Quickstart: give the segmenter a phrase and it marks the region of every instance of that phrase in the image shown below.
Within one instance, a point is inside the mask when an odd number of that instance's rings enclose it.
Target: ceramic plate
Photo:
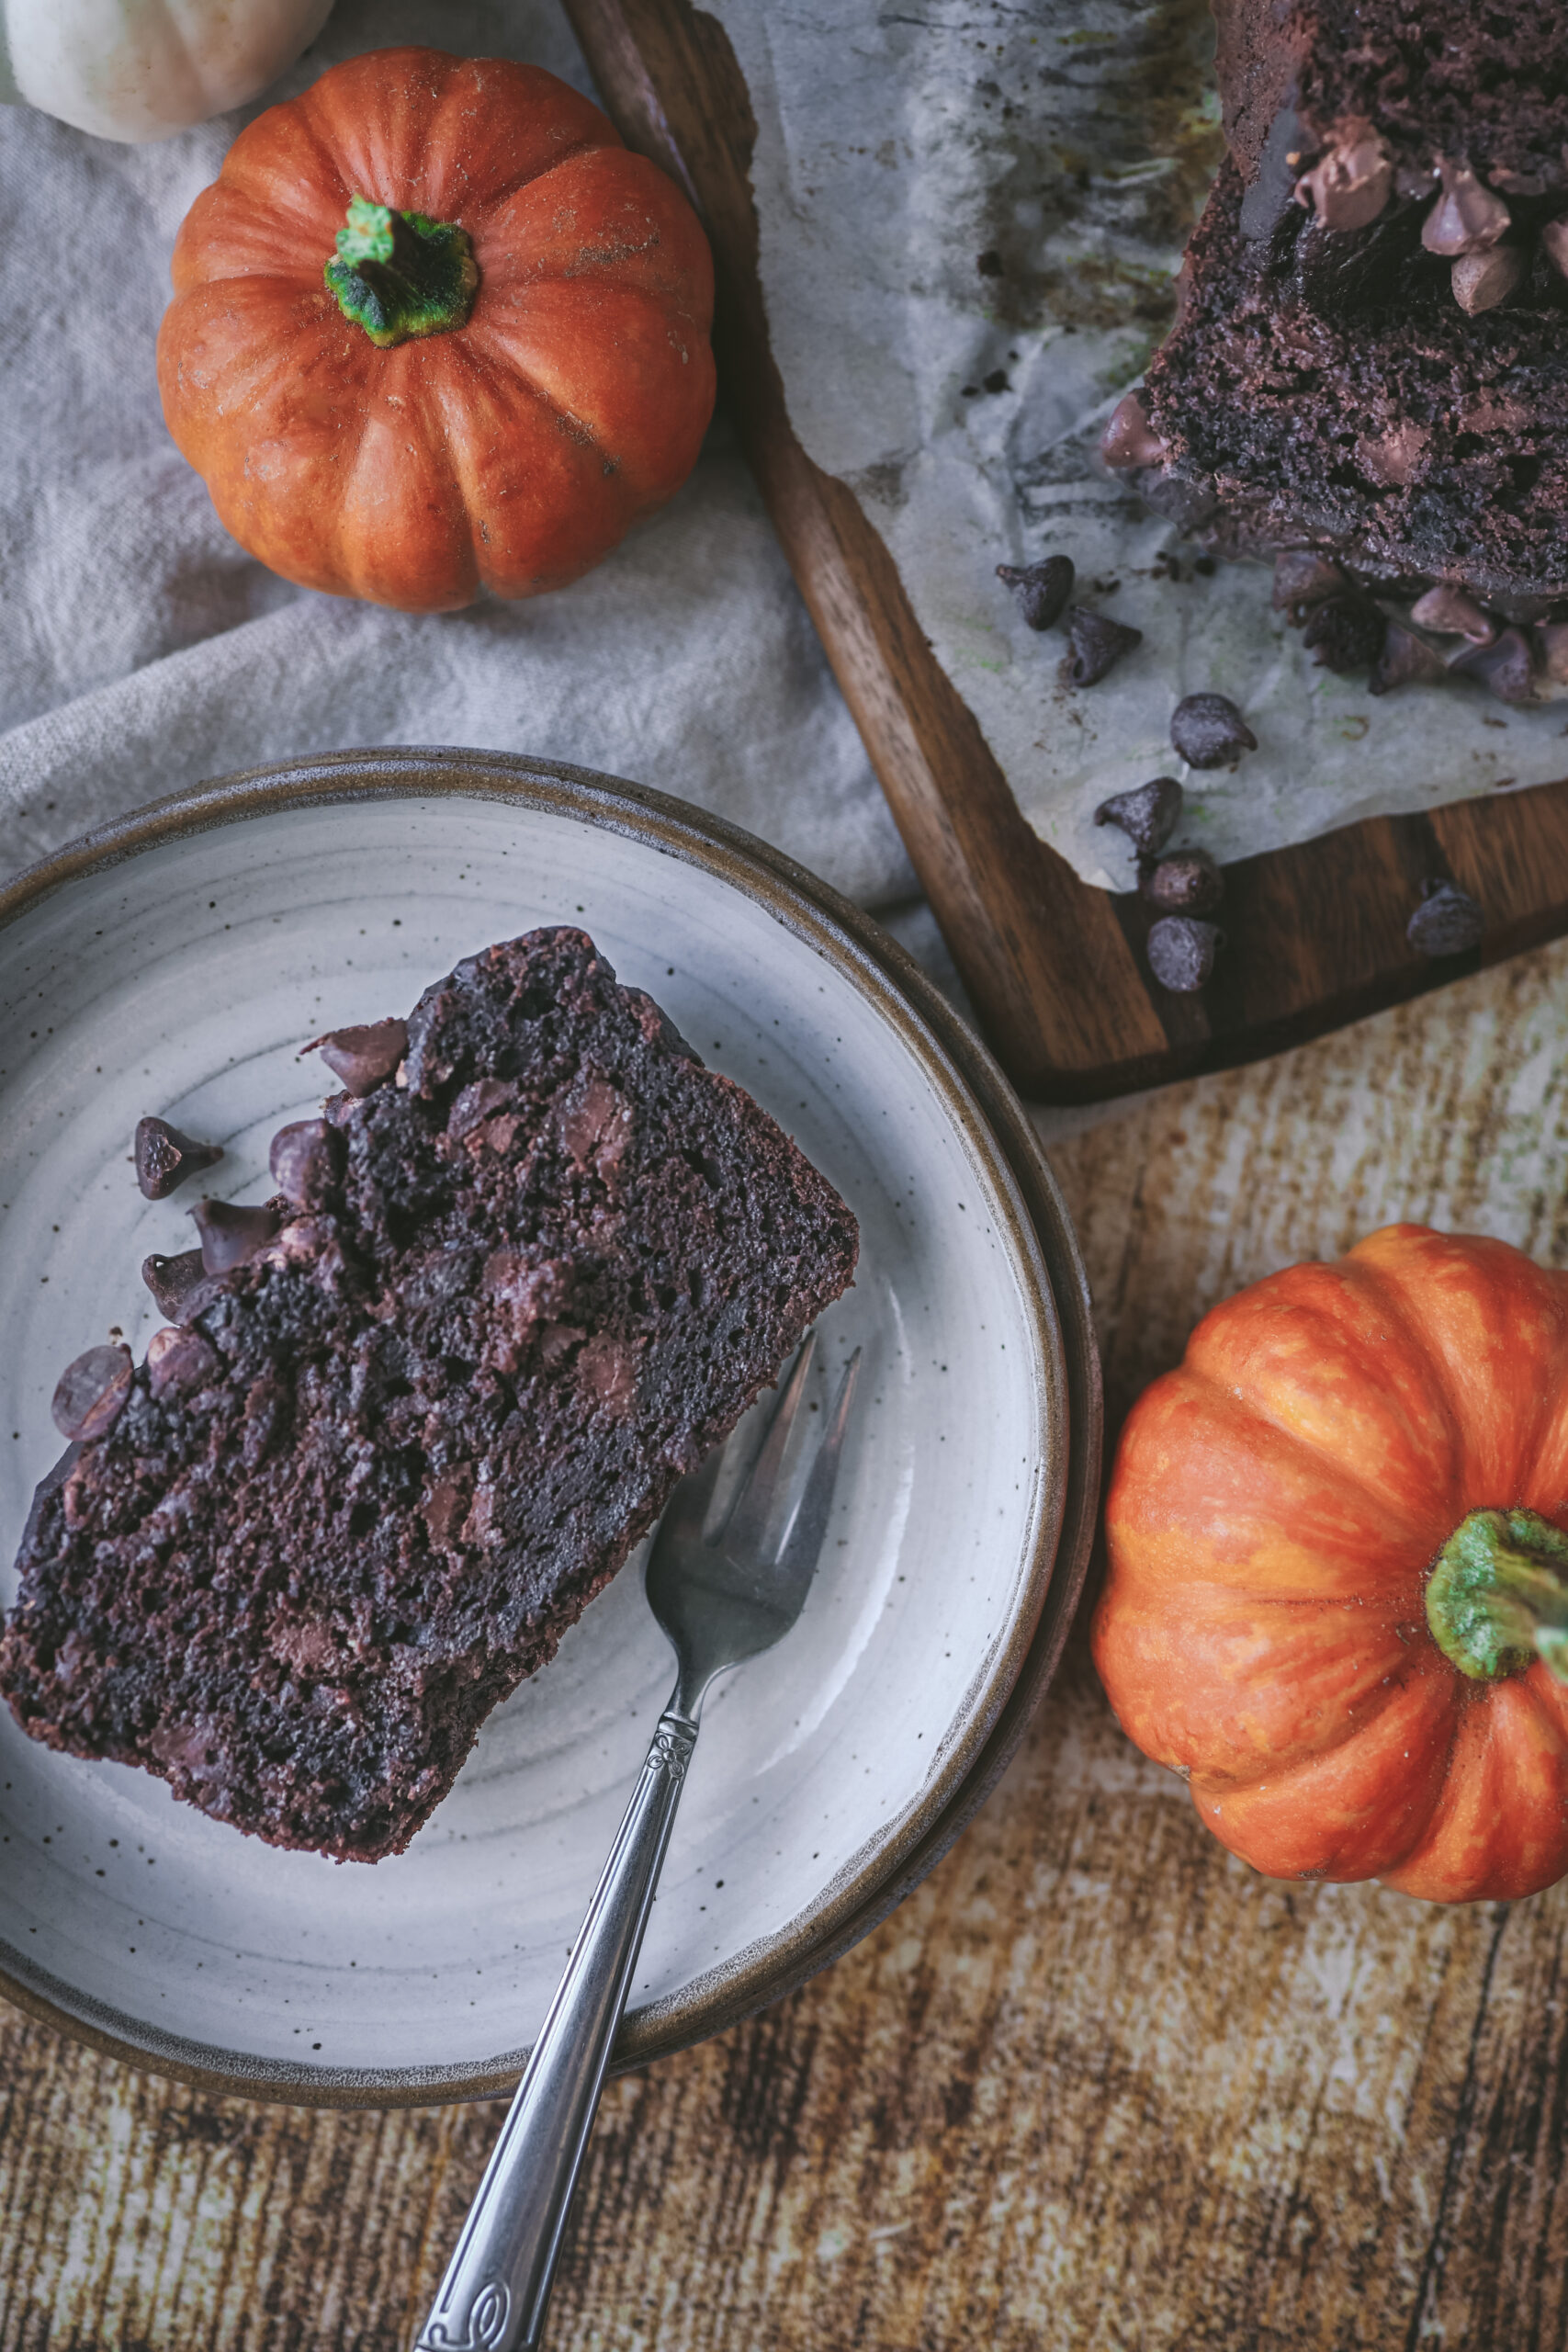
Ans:
[[[424,985],[489,942],[563,920],[587,927],[625,980],[654,993],[705,1058],[748,1087],[840,1190],[862,1226],[858,1280],[820,1327],[829,1375],[858,1344],[867,1358],[829,1545],[802,1622],[773,1654],[730,1675],[711,1696],[616,2060],[626,2065],[702,2035],[786,1989],[871,1926],[944,1848],[999,1769],[1053,1664],[1081,1578],[1097,1477],[1100,1403],[1080,1270],[1051,1179],[1002,1080],[911,965],[849,906],[761,845],[672,801],[579,773],[476,754],[363,754],[200,789],[74,846],[0,897],[0,1601],[15,1600],[14,1555],[33,1487],[60,1453],[48,1400],[64,1363],[118,1330],[139,1354],[160,1318],[138,1276],[143,1255],[191,1246],[186,1195],[142,1201],[128,1157],[137,1117],[153,1112],[225,1148],[209,1189],[227,1199],[264,1198],[270,1135],[320,1099],[321,1074],[297,1048],[324,1027],[406,1012]],[[635,1558],[565,1640],[557,1659],[490,1719],[457,1785],[404,1855],[367,1867],[274,1849],[200,1815],[141,1770],[67,1758],[28,1741],[0,1707],[0,1982],[13,1997],[135,2061],[231,2090],[298,2100],[384,2103],[496,2092],[520,2072],[672,1679]]]

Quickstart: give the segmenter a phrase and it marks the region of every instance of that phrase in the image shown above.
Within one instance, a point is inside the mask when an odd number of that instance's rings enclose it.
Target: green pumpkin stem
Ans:
[[[479,277],[469,238],[461,228],[411,212],[398,211],[356,195],[349,203],[346,227],[336,233],[336,257],[325,265],[324,278],[344,316],[358,324],[376,345],[386,349],[403,341],[460,327],[468,316]]]
[[[1468,1515],[1439,1552],[1426,1590],[1426,1613],[1434,1638],[1446,1657],[1465,1675],[1482,1680],[1520,1673],[1540,1657],[1558,1680],[1568,1683],[1568,1535],[1532,1511],[1479,1510]]]

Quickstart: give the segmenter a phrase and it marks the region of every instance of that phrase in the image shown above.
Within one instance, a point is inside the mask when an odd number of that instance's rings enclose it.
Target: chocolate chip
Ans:
[[[1450,258],[1482,253],[1498,243],[1510,225],[1509,207],[1479,181],[1472,170],[1444,163],[1438,164],[1443,190],[1423,225],[1421,243],[1428,253]]]
[[[1167,916],[1154,923],[1148,934],[1147,953],[1150,968],[1156,981],[1174,993],[1193,993],[1201,988],[1212,975],[1217,951],[1224,943],[1224,935],[1213,923],[1185,916]]]
[[[205,1272],[212,1276],[248,1261],[276,1238],[281,1220],[277,1212],[269,1205],[243,1206],[204,1199],[190,1213],[201,1234],[201,1256]]]
[[[1166,915],[1208,916],[1217,909],[1224,898],[1224,885],[1222,870],[1210,854],[1201,848],[1178,853],[1156,864],[1147,865],[1140,875],[1139,890],[1144,899]]]
[[[1382,215],[1393,194],[1393,170],[1371,125],[1359,123],[1296,184],[1296,200],[1313,212],[1325,231],[1343,232],[1364,229]]]
[[[1423,594],[1412,608],[1411,617],[1419,627],[1428,628],[1440,635],[1462,635],[1477,645],[1492,643],[1497,634],[1497,623],[1472,598],[1456,587],[1440,583]]]
[[[1004,266],[1001,254],[996,248],[990,248],[979,254],[976,260],[978,273],[987,277],[1001,277],[1004,274]]]
[[[141,1275],[161,1312],[172,1319],[179,1320],[186,1299],[206,1276],[202,1250],[197,1249],[169,1256],[153,1253],[143,1260]]]
[[[1257,740],[1235,705],[1228,697],[1213,693],[1200,693],[1185,696],[1175,708],[1170,724],[1171,741],[1179,755],[1194,769],[1210,770],[1235,763],[1244,752],[1257,749]]]
[[[1527,705],[1535,699],[1535,667],[1529,641],[1521,629],[1513,627],[1504,631],[1489,645],[1477,646],[1458,656],[1450,666],[1452,673],[1475,677],[1493,695],[1514,706]]]
[[[1301,627],[1312,608],[1344,592],[1351,585],[1346,574],[1333,562],[1312,550],[1301,549],[1283,552],[1276,559],[1272,599],[1273,609],[1285,613],[1291,626]]]
[[[1315,607],[1305,625],[1303,643],[1314,651],[1315,663],[1338,675],[1374,666],[1382,653],[1388,626],[1385,616],[1368,599],[1353,594],[1332,599]]]
[[[134,1155],[138,1184],[145,1198],[157,1201],[169,1195],[192,1174],[218,1163],[223,1157],[222,1148],[196,1141],[158,1117],[147,1116],[140,1119],[135,1132]]]
[[[1162,777],[1110,797],[1094,811],[1095,825],[1111,824],[1122,830],[1143,856],[1153,857],[1165,846],[1180,817],[1184,797],[1181,786],[1175,778]]]
[[[1405,931],[1410,944],[1418,952],[1434,959],[1464,953],[1479,945],[1484,933],[1484,918],[1478,903],[1452,881],[1428,880],[1424,886],[1423,902],[1411,917]]]
[[[118,1420],[130,1396],[133,1366],[130,1349],[122,1344],[106,1344],[85,1351],[66,1367],[52,1395],[51,1411],[58,1430],[71,1442],[89,1442],[108,1433]]]
[[[1501,306],[1513,295],[1527,275],[1528,260],[1524,252],[1516,246],[1500,245],[1487,251],[1462,256],[1453,262],[1450,281],[1455,300],[1467,315],[1479,315]]]
[[[326,1205],[341,1168],[344,1147],[341,1136],[323,1118],[296,1122],[279,1130],[273,1138],[269,1155],[270,1171],[279,1189],[296,1207],[312,1212]]]
[[[350,1094],[362,1098],[394,1072],[406,1055],[408,1041],[406,1023],[395,1018],[372,1024],[347,1027],[324,1035],[300,1049],[304,1052],[320,1051],[324,1061]]]
[[[1075,605],[1067,615],[1071,650],[1066,667],[1070,683],[1077,687],[1087,687],[1100,682],[1122,658],[1142,642],[1143,632],[1092,611]]]
[[[1446,665],[1440,654],[1416,633],[1392,622],[1387,627],[1383,646],[1369,682],[1369,691],[1376,696],[1385,694],[1404,684],[1435,683],[1446,676]]]
[[[220,1360],[215,1348],[197,1331],[170,1326],[154,1332],[149,1341],[145,1358],[151,1392],[154,1398],[161,1398],[167,1393],[188,1394],[209,1385],[220,1370]]]
[[[1538,628],[1535,634],[1542,671],[1549,681],[1558,684],[1568,684],[1568,624],[1553,623]]]
[[[1056,622],[1072,594],[1077,576],[1071,560],[1064,556],[1054,556],[1024,568],[998,564],[996,576],[1015,593],[1025,622],[1032,630],[1044,631]]]
[[[1101,439],[1100,453],[1107,466],[1119,470],[1153,468],[1161,465],[1168,454],[1167,445],[1152,429],[1142,397],[1135,391],[1125,395],[1113,413]]]

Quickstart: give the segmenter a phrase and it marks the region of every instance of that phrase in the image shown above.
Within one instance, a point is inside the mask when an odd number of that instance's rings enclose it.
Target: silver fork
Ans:
[[[560,2243],[697,1734],[705,1692],[717,1675],[771,1647],[794,1625],[807,1597],[825,1536],[861,1354],[851,1358],[796,1506],[787,1509],[784,1468],[815,1348],[815,1333],[805,1341],[751,1467],[716,1532],[707,1528],[726,1448],[678,1485],[661,1520],[645,1577],[650,1607],[677,1653],[677,1681],[558,1986],[415,2352],[532,2352],[539,2344]]]

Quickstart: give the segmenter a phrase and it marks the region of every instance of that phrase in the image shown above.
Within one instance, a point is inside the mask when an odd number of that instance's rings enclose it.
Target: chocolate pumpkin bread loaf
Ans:
[[[722,1440],[855,1268],[857,1227],[830,1186],[741,1089],[705,1067],[649,997],[625,987],[582,933],[560,928],[491,947],[427,990],[409,1019],[321,1041],[348,1090],[274,1142],[271,1204],[202,1216],[204,1270],[134,1371],[117,1350],[93,1351],[62,1384],[57,1408],[83,1436],[39,1490],[20,1552],[21,1595],[0,1639],[0,1685],[25,1730],[62,1750],[144,1766],[204,1811],[273,1842],[367,1861],[402,1849],[451,1785],[487,1713],[537,1668],[653,1522],[675,1480]]]
[[[1383,627],[1368,595],[1411,605],[1417,627],[1470,641],[1459,661],[1511,700],[1528,699],[1540,676],[1568,677],[1568,0],[1215,0],[1221,100],[1230,153],[1187,254],[1178,326],[1113,422],[1105,453],[1152,501],[1222,553],[1324,558],[1318,596],[1348,591],[1349,605],[1322,628],[1331,667],[1375,660]],[[1406,674],[1441,670],[1402,636]],[[1296,563],[1280,601],[1295,604],[1303,572]]]

